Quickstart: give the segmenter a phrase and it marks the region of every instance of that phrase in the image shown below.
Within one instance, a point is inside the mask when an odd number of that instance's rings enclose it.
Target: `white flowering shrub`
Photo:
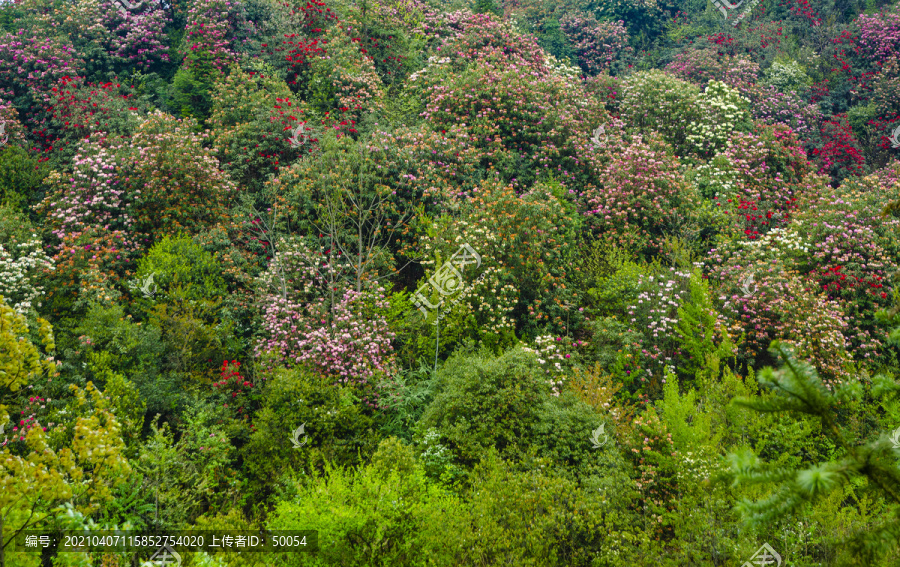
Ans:
[[[34,233],[31,239],[21,243],[11,242],[7,244],[9,250],[0,244],[0,294],[13,309],[20,314],[24,314],[35,307],[34,301],[45,293],[43,286],[36,284],[44,270],[53,270],[53,263],[43,250],[41,245],[41,241]]]
[[[687,127],[687,142],[690,149],[702,157],[709,158],[724,150],[734,132],[750,123],[749,100],[741,95],[738,91],[719,81],[710,81],[704,92],[699,95],[697,102],[700,118],[691,122]]]
[[[798,62],[792,60],[785,62],[774,62],[770,68],[765,72],[764,83],[776,88],[783,93],[787,93],[791,91],[800,92],[807,87],[812,84],[813,81]]]
[[[659,277],[639,275],[639,284],[643,289],[638,295],[636,302],[627,308],[628,322],[632,330],[643,334],[644,338],[641,345],[641,351],[646,361],[646,372],[651,378],[664,376],[665,367],[672,365],[682,353],[675,332],[679,320],[678,309],[690,295],[690,273],[673,268]],[[641,377],[642,382],[646,381],[646,377]]]
[[[542,335],[535,338],[534,343],[534,349],[523,345],[522,350],[533,354],[537,357],[537,361],[545,372],[552,387],[552,394],[558,397],[566,378],[572,370],[574,348],[582,345],[581,341],[572,342],[568,337],[554,337],[550,335]]]

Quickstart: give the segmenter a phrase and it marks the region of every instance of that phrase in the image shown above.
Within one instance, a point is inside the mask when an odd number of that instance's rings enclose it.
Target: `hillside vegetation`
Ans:
[[[900,545],[900,7],[880,0],[605,0],[449,0],[14,0],[0,9],[0,567],[159,565],[137,549],[61,552],[55,545],[25,550],[26,535],[125,529],[134,533],[310,531],[310,546],[299,552],[217,552],[175,547],[183,567],[470,567],[896,566]]]

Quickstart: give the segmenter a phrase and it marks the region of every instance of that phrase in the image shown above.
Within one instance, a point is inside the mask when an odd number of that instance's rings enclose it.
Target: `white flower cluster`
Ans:
[[[697,175],[693,178],[692,183],[696,190],[702,190],[701,184],[705,186],[707,194],[715,194],[720,200],[724,200],[723,196],[728,195],[733,195],[735,192],[735,181],[737,176],[734,170],[732,161],[725,154],[719,154],[707,163],[699,165],[695,169]]]
[[[523,347],[523,351],[533,353],[537,356],[537,360],[551,378],[550,382],[553,387],[553,395],[558,396],[560,392],[559,388],[562,386],[565,373],[563,366],[565,360],[565,356],[562,350],[562,345],[553,337],[549,335],[543,335],[535,338],[535,349]]]
[[[748,109],[750,101],[724,83],[711,80],[704,93],[699,96],[698,101],[702,117],[699,121],[692,121],[688,128],[689,134],[685,137],[691,145],[702,151],[720,151],[727,147],[730,138],[739,122],[750,120],[750,115]]]
[[[0,244],[0,295],[17,313],[24,314],[31,309],[35,300],[45,293],[43,287],[35,285],[44,269],[53,270],[53,261],[42,250],[41,241],[34,233],[31,240],[15,245],[18,253],[14,256]]]
[[[415,82],[421,75],[428,72],[431,68],[435,66],[442,65],[450,63],[451,59],[449,57],[437,58],[436,55],[428,58],[428,65],[422,69],[414,73],[409,77],[409,81]]]
[[[775,228],[770,231],[757,240],[749,241],[742,241],[741,245],[747,248],[755,249],[762,248],[772,251],[780,256],[787,253],[800,254],[808,254],[809,250],[809,244],[797,230],[797,225],[801,225],[803,221],[794,221],[792,226],[784,228]]]
[[[689,479],[695,482],[701,482],[712,477],[724,468],[714,457],[705,457],[691,452],[687,452],[682,455],[682,467],[679,468],[676,474],[679,480],[685,480]]]
[[[546,65],[552,73],[558,76],[569,79],[580,79],[582,72],[579,68],[571,66],[559,60],[550,54],[546,54]]]

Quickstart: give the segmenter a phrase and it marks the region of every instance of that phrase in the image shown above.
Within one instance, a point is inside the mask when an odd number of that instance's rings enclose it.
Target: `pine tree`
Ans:
[[[773,390],[774,396],[767,398],[736,398],[733,404],[768,413],[797,412],[817,417],[821,421],[824,433],[841,449],[836,458],[801,470],[765,465],[749,448],[729,455],[731,470],[726,476],[735,484],[777,484],[777,489],[770,497],[758,502],[743,500],[736,506],[750,526],[761,526],[783,517],[805,504],[814,503],[855,480],[866,479],[863,488],[852,487],[856,491],[866,491],[884,499],[890,510],[882,522],[874,528],[860,531],[838,546],[841,554],[837,565],[873,565],[876,560],[896,551],[900,540],[900,469],[897,462],[900,452],[884,437],[861,444],[853,443],[836,422],[838,411],[861,400],[863,389],[858,380],[843,383],[833,394],[825,388],[814,367],[797,359],[789,346],[775,340],[769,350],[783,360],[784,366],[780,370],[764,369],[758,377],[760,384]],[[900,384],[878,375],[872,393],[876,396],[895,399],[900,397]]]

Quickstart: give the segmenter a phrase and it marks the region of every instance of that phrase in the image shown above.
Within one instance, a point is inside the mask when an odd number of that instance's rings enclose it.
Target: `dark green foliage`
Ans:
[[[561,61],[571,66],[575,65],[577,61],[575,53],[570,42],[561,29],[558,18],[554,18],[544,21],[542,33],[537,35],[539,45],[548,53],[552,55]]]
[[[730,455],[731,467],[730,477],[736,485],[777,485],[776,491],[763,500],[753,501],[742,499],[738,507],[751,525],[764,525],[784,516],[808,503],[816,503],[846,484],[852,484],[865,492],[871,492],[885,499],[889,506],[883,523],[868,530],[860,531],[841,545],[842,564],[855,565],[868,564],[895,553],[900,537],[900,472],[897,467],[898,455],[891,442],[883,437],[866,442],[854,439],[836,418],[841,404],[849,404],[852,409],[862,397],[863,387],[859,381],[849,381],[832,393],[825,388],[813,367],[796,359],[791,349],[775,341],[771,349],[784,362],[780,370],[767,368],[759,376],[760,384],[773,390],[773,395],[762,399],[738,398],[735,403],[759,412],[772,413],[798,413],[813,416],[821,421],[823,434],[833,441],[837,449],[835,457],[827,461],[810,463],[804,468],[766,466],[751,450],[746,449]],[[877,393],[895,399],[900,393],[900,386],[882,377]]]
[[[360,403],[361,393],[350,386],[334,385],[322,378],[295,369],[281,371],[256,382],[261,388],[262,407],[253,419],[254,429],[247,444],[242,450],[245,473],[252,482],[248,483],[253,493],[247,495],[248,502],[261,502],[273,494],[278,483],[288,471],[321,467],[327,462],[340,466],[357,464],[373,452],[378,441],[378,421],[375,415]],[[309,439],[302,449],[294,449],[291,439],[292,432],[304,424],[305,433],[299,437]]]
[[[14,208],[22,208],[26,206],[35,204],[41,197],[39,189],[46,172],[39,162],[20,147],[13,145],[8,145],[0,149],[0,204],[8,205]]]
[[[494,0],[475,0],[474,11],[476,13],[482,14],[485,13],[490,13],[498,16],[503,15],[501,11],[497,6]]]
[[[618,455],[608,447],[594,450],[590,441],[591,433],[603,420],[590,407],[567,392],[558,397],[551,396],[550,385],[534,355],[515,348],[495,358],[485,351],[471,355],[459,353],[451,356],[437,374],[439,392],[424,413],[419,423],[420,428],[435,427],[448,442],[462,465],[471,468],[493,447],[505,459],[522,462],[526,467],[540,457],[552,463],[554,474],[582,479],[592,475],[609,476],[622,473],[625,465]]]
[[[218,72],[212,65],[210,56],[206,54],[196,54],[192,53],[186,58],[192,65],[180,68],[175,75],[171,89],[171,95],[172,99],[170,103],[181,117],[191,117],[197,119],[201,123],[209,117],[212,107],[212,86]]]

